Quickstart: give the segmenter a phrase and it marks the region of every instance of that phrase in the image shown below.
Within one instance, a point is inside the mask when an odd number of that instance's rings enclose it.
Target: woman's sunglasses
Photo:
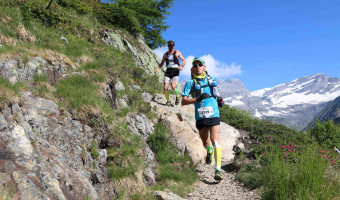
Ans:
[[[193,64],[193,68],[197,68],[198,66],[202,67],[204,65],[201,63],[197,64]]]

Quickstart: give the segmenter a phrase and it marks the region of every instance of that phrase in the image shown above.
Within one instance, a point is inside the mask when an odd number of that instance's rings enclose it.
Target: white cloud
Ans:
[[[155,52],[159,58],[162,59],[162,58],[165,52],[166,53],[168,51],[168,47],[160,47],[162,48],[158,48],[154,50],[154,54]]]
[[[204,60],[206,64],[208,73],[216,77],[217,78],[225,78],[242,73],[241,66],[234,63],[232,63],[229,65],[225,63],[215,59],[212,55],[208,54],[209,55],[204,55],[200,57],[200,58]],[[189,55],[191,56],[186,57],[186,64],[183,70],[180,74],[182,76],[189,77],[191,76],[191,72],[192,62],[195,57],[196,56]],[[154,50],[154,51],[158,56],[161,59],[166,52],[168,51],[168,47],[163,47],[159,48]]]
[[[242,73],[241,66],[242,65],[236,65],[234,62],[229,65],[223,62],[216,60],[212,55],[208,54],[209,55],[204,55],[200,57],[201,59],[205,61],[207,68],[208,73],[216,77],[217,78],[225,78]],[[186,64],[181,74],[185,76],[190,76],[191,74],[190,70],[192,65],[192,62],[195,57],[193,56],[188,56],[186,59]]]

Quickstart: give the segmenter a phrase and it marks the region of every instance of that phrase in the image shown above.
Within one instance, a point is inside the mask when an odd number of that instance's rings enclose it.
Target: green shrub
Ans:
[[[259,187],[262,186],[264,180],[263,179],[263,175],[262,168],[260,167],[256,167],[256,165],[247,165],[239,171],[236,176],[236,179],[244,183],[245,185],[251,189],[254,189]]]
[[[340,145],[340,124],[335,124],[334,121],[330,120],[323,122],[321,122],[318,120],[311,129],[307,130],[308,133],[315,138],[318,143],[323,147],[328,149],[332,149],[334,145],[339,147]]]
[[[57,0],[57,3],[61,6],[68,8],[72,8],[76,10],[79,14],[87,14],[92,12],[92,9],[91,4],[92,4],[98,1],[90,0],[85,1],[83,0]]]
[[[43,23],[48,26],[55,27],[60,23],[64,23],[66,20],[58,10],[54,8],[52,9],[46,9],[47,3],[39,0],[28,0],[24,1],[21,7],[20,7],[24,21],[26,22],[25,25],[29,25],[32,18],[40,20]]]
[[[98,146],[96,142],[93,140],[91,143],[90,149],[92,158],[96,159],[97,158],[99,157],[99,153],[97,147]]]

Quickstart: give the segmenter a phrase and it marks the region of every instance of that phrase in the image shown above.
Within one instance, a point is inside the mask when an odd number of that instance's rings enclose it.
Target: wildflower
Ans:
[[[265,151],[264,153],[263,151],[263,155],[266,155]]]
[[[326,151],[320,151],[320,153],[326,153]]]
[[[286,154],[288,153],[284,154],[284,156],[289,156]]]
[[[269,139],[273,136],[269,135],[268,134],[267,139]]]
[[[336,164],[336,162],[335,161],[331,161],[331,164]]]

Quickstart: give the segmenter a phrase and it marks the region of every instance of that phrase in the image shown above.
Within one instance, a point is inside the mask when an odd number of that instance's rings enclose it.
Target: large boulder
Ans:
[[[120,50],[124,52],[128,52],[132,54],[137,66],[145,70],[145,73],[152,75],[160,62],[160,58],[148,47],[144,40],[143,36],[140,35],[135,38],[125,34],[123,32],[116,30],[100,29],[99,34],[103,42]],[[158,76],[159,81],[163,81],[164,77],[164,73],[157,73],[157,78]]]

